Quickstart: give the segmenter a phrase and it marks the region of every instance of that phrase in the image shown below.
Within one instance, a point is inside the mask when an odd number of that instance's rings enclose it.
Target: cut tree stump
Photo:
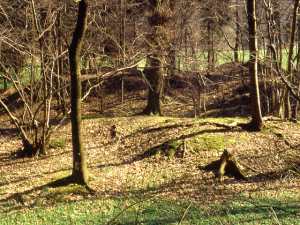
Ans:
[[[221,182],[224,180],[224,176],[232,177],[238,180],[247,180],[247,178],[242,171],[236,159],[235,160],[235,156],[226,149],[225,149],[222,154],[219,160],[214,161],[207,165],[199,168],[206,171],[212,171],[215,175]]]

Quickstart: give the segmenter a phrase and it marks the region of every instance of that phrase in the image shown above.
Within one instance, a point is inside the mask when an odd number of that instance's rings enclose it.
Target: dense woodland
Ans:
[[[52,0],[1,0],[0,5],[0,224],[297,224],[300,220],[300,128],[299,124],[300,78],[300,0]]]

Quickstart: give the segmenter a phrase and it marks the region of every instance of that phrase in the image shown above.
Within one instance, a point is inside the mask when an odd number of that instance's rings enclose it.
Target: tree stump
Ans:
[[[247,178],[242,171],[236,159],[235,160],[235,156],[226,149],[225,149],[222,154],[219,160],[214,161],[209,164],[205,166],[200,168],[201,169],[207,171],[212,171],[215,175],[221,182],[224,180],[224,176],[232,177],[238,180],[247,180]]]

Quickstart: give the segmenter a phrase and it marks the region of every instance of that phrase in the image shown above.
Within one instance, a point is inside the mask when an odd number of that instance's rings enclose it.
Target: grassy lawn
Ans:
[[[0,224],[6,225],[17,224],[27,225],[36,224],[71,224],[136,224],[159,225],[184,224],[188,225],[205,224],[284,224],[299,224],[300,217],[299,204],[292,196],[287,197],[275,198],[250,198],[241,197],[230,202],[219,204],[213,204],[203,205],[199,203],[185,202],[152,198],[145,199],[141,198],[120,198],[85,200],[75,202],[63,203],[59,203],[54,206],[35,207],[34,209],[24,210],[13,213],[5,214],[0,214]],[[289,195],[292,193],[284,193]]]

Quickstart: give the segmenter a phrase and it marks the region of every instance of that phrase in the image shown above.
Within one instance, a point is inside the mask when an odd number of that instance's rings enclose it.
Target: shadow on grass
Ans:
[[[271,171],[254,175],[250,177],[249,176],[249,181],[252,182],[259,182],[274,181],[282,179],[300,177],[300,161],[296,161],[294,162],[290,162],[285,168],[278,170]]]
[[[11,185],[12,184],[16,184],[20,182],[24,182],[29,180],[37,178],[41,178],[46,175],[52,175],[56,173],[62,172],[66,172],[71,170],[71,167],[67,167],[65,168],[64,168],[56,170],[49,172],[44,172],[44,173],[40,175],[28,176],[19,177],[18,179],[11,180],[4,182],[0,182],[0,186],[5,186],[9,184]]]
[[[88,186],[84,185],[78,185],[76,180],[73,176],[68,176],[33,188],[22,192],[15,193],[7,197],[0,200],[0,209],[2,208],[5,210],[2,212],[6,213],[19,210],[26,208],[33,208],[39,205],[38,200],[42,199],[47,200],[47,207],[55,204],[61,202],[68,202],[63,199],[64,196],[70,194],[77,194],[84,197],[94,195],[95,191]],[[52,192],[48,189],[52,189],[57,190]]]
[[[135,132],[124,137],[125,138],[130,138],[135,136],[136,134],[141,133],[146,134],[144,133],[149,133],[167,130],[181,128],[185,127],[186,128],[204,126],[213,126],[218,127],[224,129],[223,131],[225,132],[230,131],[240,131],[240,129],[237,125],[236,127],[227,125],[225,124],[213,122],[197,122],[193,121],[195,122],[183,122],[172,124],[168,124],[161,126],[161,125],[157,127],[153,126],[148,127],[138,130]],[[207,130],[203,130],[203,133],[206,133]],[[217,130],[216,128],[216,133],[219,132],[218,128]],[[198,134],[196,134],[192,136],[196,136]],[[211,132],[207,132],[208,133],[212,133]]]
[[[57,153],[51,154],[42,155],[38,157],[18,157],[16,156],[17,152],[21,151],[23,150],[19,149],[17,151],[9,153],[0,154],[0,166],[14,166],[20,164],[24,164],[24,160],[27,163],[35,162],[37,160],[42,160],[65,155],[70,154],[71,151],[62,151]]]
[[[241,223],[266,224],[272,224],[278,221],[286,221],[286,224],[294,224],[299,218],[299,202],[291,201],[283,201],[271,198],[259,199],[250,199],[241,197],[231,198],[230,201],[225,201],[217,203],[198,201],[198,203],[187,200],[171,200],[154,193],[160,192],[167,186],[174,187],[174,183],[171,182],[154,188],[137,190],[133,192],[124,191],[112,193],[99,193],[91,197],[86,194],[83,198],[72,200],[67,200],[63,197],[72,193],[71,197],[74,196],[74,189],[67,190],[65,195],[61,197],[59,192],[52,192],[48,191],[44,197],[49,202],[45,205],[40,206],[32,211],[25,211],[26,214],[32,213],[31,216],[25,218],[27,222],[34,217],[43,218],[51,217],[53,221],[59,222],[66,221],[66,216],[70,225],[76,221],[76,224],[113,224],[132,225],[139,224],[154,225],[177,224],[181,221],[185,224],[237,224]],[[44,188],[52,183],[30,190],[35,192]],[[78,194],[82,196],[86,192],[76,189]],[[205,190],[200,186],[195,186],[195,189],[199,188],[199,192]],[[26,208],[35,208],[36,204],[32,204]],[[183,184],[191,180],[181,180]],[[12,209],[19,210],[23,207]],[[52,210],[46,210],[49,206]],[[22,214],[25,212],[15,212]],[[23,221],[18,217],[18,221]],[[13,210],[7,210],[8,213]],[[57,203],[64,203],[62,205]]]

